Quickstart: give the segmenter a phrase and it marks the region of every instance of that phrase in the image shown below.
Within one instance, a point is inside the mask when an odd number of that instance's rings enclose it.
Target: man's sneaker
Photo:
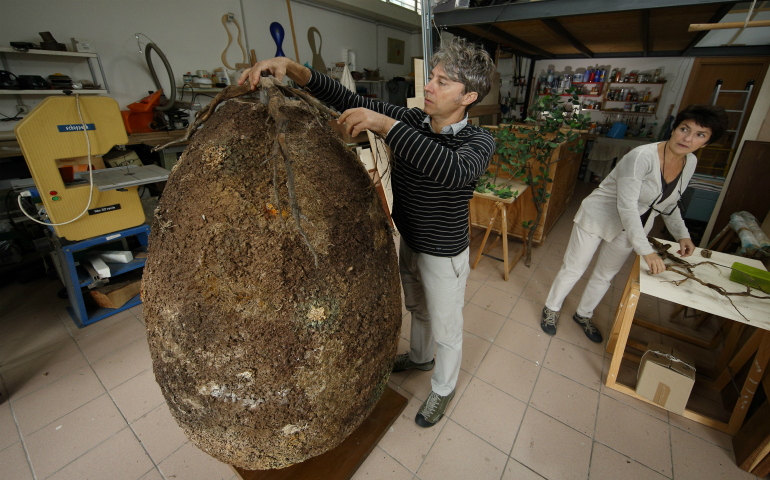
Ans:
[[[430,427],[434,425],[442,418],[448,404],[454,396],[455,392],[453,390],[448,396],[441,396],[432,391],[431,392],[427,400],[423,403],[416,416],[415,420],[416,424],[422,427]]]
[[[597,343],[601,343],[603,339],[601,334],[594,324],[592,322],[590,317],[581,317],[576,312],[573,316],[573,320],[580,325],[583,329],[587,337],[592,341]]]
[[[430,371],[434,366],[436,360],[431,360],[430,362],[422,363],[417,363],[410,360],[408,353],[397,355],[393,366],[392,373],[395,373],[403,371],[412,369],[416,369],[424,371]]]
[[[541,329],[547,334],[552,336],[556,334],[556,326],[558,322],[560,311],[554,311],[544,307],[542,312],[541,323]]]

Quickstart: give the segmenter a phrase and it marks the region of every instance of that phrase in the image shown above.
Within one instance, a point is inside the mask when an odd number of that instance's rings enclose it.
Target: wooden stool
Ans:
[[[513,189],[518,190],[518,195],[507,199],[502,199],[489,193],[474,192],[474,196],[472,202],[478,202],[485,201],[490,203],[489,215],[490,219],[486,229],[486,231],[475,260],[471,268],[474,270],[481,258],[482,254],[486,254],[494,248],[501,237],[503,241],[503,251],[504,277],[505,281],[509,281],[509,273],[518,261],[526,252],[527,247],[525,238],[523,242],[523,247],[509,262],[508,247],[508,215],[509,207],[515,204],[515,207],[517,211],[515,220],[522,220],[524,213],[523,202],[518,200],[527,187],[523,182],[511,181]],[[496,221],[499,216],[501,222],[499,235],[491,245],[484,251],[486,243]]]

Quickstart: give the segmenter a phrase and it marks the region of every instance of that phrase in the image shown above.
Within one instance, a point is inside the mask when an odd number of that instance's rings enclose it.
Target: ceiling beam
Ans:
[[[730,2],[720,6],[711,18],[708,23],[719,23],[724,17],[738,2]],[[686,47],[682,52],[682,56],[692,56],[692,50],[694,50],[696,45],[710,32],[708,31],[700,31]]]
[[[716,56],[720,57],[733,56],[770,56],[770,45],[759,45],[757,46],[738,46],[716,47],[697,47],[691,50],[690,56]],[[633,58],[644,57],[644,51],[637,51],[635,52],[620,52],[596,53],[594,58],[598,59],[605,58]],[[651,58],[658,57],[679,57],[683,56],[681,50],[673,50],[669,51],[652,51],[648,53]],[[553,59],[585,59],[584,55],[580,54],[555,54]],[[540,57],[536,57],[535,60],[544,60]]]
[[[536,2],[516,3],[496,6],[461,9],[445,12],[435,13],[434,18],[437,26],[451,26],[472,25],[507,22],[521,20],[540,19],[592,14],[687,6],[696,6],[708,4],[723,4],[724,0],[646,0],[642,2],[635,0],[545,0]]]
[[[497,46],[497,43],[487,38],[458,27],[442,27],[442,29],[454,35],[465,39],[474,43],[482,43],[487,51],[490,51],[491,44]],[[502,46],[500,47],[518,56],[524,57],[532,59],[534,55],[509,46]]]
[[[562,39],[572,45],[574,48],[583,53],[589,58],[593,58],[594,53],[584,45],[576,38],[564,27],[559,23],[557,19],[551,18],[546,18],[541,20],[545,25]]]
[[[480,25],[477,27],[484,28],[490,34],[503,39],[508,42],[509,42],[514,46],[533,52],[534,54],[548,58],[552,58],[554,54],[520,39],[493,25]]]
[[[651,49],[650,42],[650,21],[649,23],[650,11],[648,10],[643,10],[641,13],[641,33],[643,52],[645,57],[647,57]]]

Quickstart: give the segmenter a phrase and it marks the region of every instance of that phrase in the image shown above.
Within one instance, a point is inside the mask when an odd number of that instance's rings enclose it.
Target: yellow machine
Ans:
[[[90,143],[90,154],[92,161],[98,156],[107,153],[114,145],[125,145],[128,141],[117,101],[109,97],[83,96],[78,99],[82,122],[78,110],[78,100],[75,96],[47,97],[17,124],[14,131],[53,228],[58,237],[71,241],[77,241],[140,225],[146,221],[136,186],[102,192],[88,184],[67,184],[59,168],[63,165],[83,163],[88,156],[88,145],[83,128],[84,122]],[[68,222],[82,213],[88,204],[92,188],[92,197],[88,212],[74,222],[63,225],[54,225]]]

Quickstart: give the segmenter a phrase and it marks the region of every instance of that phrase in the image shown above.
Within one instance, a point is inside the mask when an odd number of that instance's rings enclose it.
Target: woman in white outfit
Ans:
[[[572,232],[562,265],[552,285],[542,313],[541,327],[548,335],[554,335],[563,301],[586,270],[597,249],[601,248],[598,259],[573,318],[593,342],[602,342],[602,335],[591,320],[594,310],[608,290],[613,278],[622,267],[632,250],[643,257],[654,275],[665,270],[663,261],[654,251],[646,237],[653,225],[656,215],[661,214],[668,230],[680,243],[679,255],[686,257],[692,254],[695,248],[679,211],[678,203],[696,168],[697,158],[691,153],[719,139],[727,128],[727,115],[721,106],[692,105],[680,112],[675,119],[672,135],[668,141],[644,145],[636,148],[623,157],[603,182],[583,201],[575,218]]]

